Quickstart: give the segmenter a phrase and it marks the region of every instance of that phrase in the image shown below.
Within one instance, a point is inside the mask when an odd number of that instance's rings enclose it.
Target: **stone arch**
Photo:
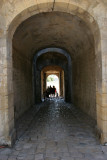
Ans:
[[[69,54],[64,49],[58,48],[54,48],[55,47],[51,48],[46,48],[39,51],[35,54],[33,64],[33,69],[34,77],[33,76],[34,81],[33,86],[34,84],[34,106],[36,102],[37,103],[41,101],[41,95],[39,90],[41,90],[41,83],[37,83],[40,81],[41,74],[41,70],[42,71],[44,67],[52,65],[53,67],[57,65],[57,66],[62,68],[64,70],[65,76],[65,84],[66,88],[65,86],[66,93],[65,100],[69,102],[71,102],[72,98],[72,90],[71,92],[72,84],[72,76],[69,76],[69,74],[72,75],[72,73],[70,70],[68,75],[69,66],[71,69],[72,65],[71,58]],[[53,62],[51,61],[50,63],[50,57],[49,60],[45,62],[45,58],[44,61],[42,58],[43,62],[42,64],[40,60],[43,56],[47,55],[45,54],[53,54],[52,59],[52,60],[55,59],[55,56],[59,55],[61,59],[62,56],[64,58],[61,60],[56,60]],[[65,66],[62,65],[62,62],[63,64],[65,60]],[[68,80],[67,82],[67,77],[69,77]],[[38,78],[35,78],[37,76],[38,74]],[[40,66],[39,68],[38,63]],[[67,61],[67,66],[66,64]],[[39,63],[38,62],[39,60]]]
[[[6,34],[8,39],[8,35],[11,40],[14,34],[14,33],[19,25],[24,21],[30,17],[36,14],[48,12],[55,12],[53,11],[63,12],[78,16],[79,17],[89,26],[94,36],[96,37],[96,31],[97,33],[98,38],[100,38],[100,36],[98,24],[94,17],[94,16],[91,11],[91,6],[89,6],[89,13],[87,10],[87,5],[83,7],[83,6],[77,3],[68,2],[67,0],[62,0],[57,2],[57,0],[55,3],[54,10],[52,10],[53,4],[54,6],[53,1],[44,0],[46,1],[40,0],[42,1],[35,3],[37,4],[29,4],[27,8],[23,8],[21,12],[15,13],[14,17],[12,16],[10,21],[8,21],[6,29]],[[96,38],[95,41],[96,43]],[[20,5],[22,5],[21,3]],[[20,8],[22,8],[21,6]]]
[[[97,87],[97,93],[100,93],[100,98],[101,100],[102,81],[102,74],[101,65],[102,67],[101,60],[101,49],[100,42],[101,38],[100,37],[100,33],[99,28],[97,22],[94,17],[94,16],[95,15],[91,16],[91,10],[89,6],[88,11],[90,12],[87,12],[87,5],[82,8],[79,7],[79,3],[72,3],[72,0],[70,3],[67,1],[63,1],[61,0],[61,2],[56,2],[56,4],[55,8],[51,8],[53,7],[53,1],[47,3],[47,1],[44,3],[43,4],[41,0],[39,4],[38,0],[36,5],[35,6],[34,1],[27,3],[26,7],[24,9],[23,6],[24,6],[22,3],[26,4],[25,3],[23,0],[21,4],[17,3],[22,6],[20,10],[20,11],[17,12],[13,14],[13,16],[7,20],[6,21],[7,28],[6,26],[7,31],[6,34],[7,38],[6,42],[7,46],[6,47],[7,57],[9,57],[9,62],[8,60],[7,65],[10,66],[10,70],[8,66],[7,72],[7,80],[6,84],[8,82],[7,86],[8,90],[7,92],[9,96],[8,96],[7,100],[11,98],[11,102],[8,102],[8,106],[13,106],[13,86],[11,82],[8,81],[11,79],[12,79],[12,73],[10,73],[8,72],[12,70],[12,38],[15,31],[19,24],[29,17],[30,17],[33,15],[38,14],[41,12],[50,12],[54,11],[65,12],[79,16],[80,18],[88,24],[93,34],[95,45],[96,64],[96,69],[97,76],[96,80],[97,84],[96,89]],[[14,129],[14,124],[13,119],[11,125],[10,124],[9,118],[8,118],[5,123],[8,124],[6,132],[5,137],[2,138],[2,142],[11,145],[12,140],[15,134]],[[100,131],[100,134],[102,134],[102,142],[104,142],[106,138],[103,134],[103,130],[101,127],[101,118],[99,121],[99,118],[97,124]],[[101,107],[101,103],[99,102],[98,101],[99,98],[97,98],[97,105],[98,103]],[[7,113],[10,114],[10,109],[8,109]],[[99,117],[99,113],[97,113],[98,119]],[[100,70],[100,72],[98,75],[98,71]],[[3,130],[3,135],[4,133],[4,128]],[[49,4],[48,6],[47,8],[47,4]],[[10,95],[9,93],[11,93],[11,97]]]

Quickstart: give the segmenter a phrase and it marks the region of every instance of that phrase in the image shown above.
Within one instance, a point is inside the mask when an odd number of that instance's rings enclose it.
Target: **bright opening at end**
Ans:
[[[59,96],[59,79],[56,75],[52,74],[51,76],[50,74],[47,78],[46,83],[46,88],[51,87],[49,86],[53,87],[53,85],[56,89],[56,93],[55,91],[56,94],[55,95],[56,97],[58,93]]]

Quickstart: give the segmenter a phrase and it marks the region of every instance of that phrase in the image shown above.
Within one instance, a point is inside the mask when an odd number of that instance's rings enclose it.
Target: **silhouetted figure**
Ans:
[[[55,86],[53,86],[52,91],[52,96],[56,97],[55,96],[55,88],[56,90]]]
[[[56,96],[57,98],[57,92],[55,86],[51,87],[51,84],[50,87],[48,87],[44,93],[44,101],[45,99],[45,98],[54,97]]]
[[[50,98],[52,95],[52,88],[50,84]]]

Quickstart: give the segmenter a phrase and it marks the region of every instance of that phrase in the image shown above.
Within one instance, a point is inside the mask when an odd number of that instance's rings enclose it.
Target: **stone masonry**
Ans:
[[[67,60],[70,65],[67,69],[70,77],[64,76],[71,80],[67,83],[71,92],[72,102],[76,106],[80,108],[93,119],[96,121],[96,129],[101,143],[103,144],[107,143],[107,0],[0,0],[0,144],[6,144],[10,146],[14,143],[17,135],[16,130],[16,121],[24,112],[34,105],[33,97],[38,98],[34,95],[33,88],[33,63],[34,57],[37,53],[39,51],[45,48],[54,47],[66,50],[69,55]],[[36,76],[34,80],[38,80]]]

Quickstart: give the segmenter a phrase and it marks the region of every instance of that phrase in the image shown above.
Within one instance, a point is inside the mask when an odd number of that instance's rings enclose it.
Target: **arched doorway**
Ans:
[[[84,21],[77,17],[66,13],[60,13],[56,12],[50,13],[42,13],[38,15],[34,15],[22,23],[17,29],[13,37],[13,58],[18,60],[13,60],[13,67],[22,73],[20,78],[16,71],[16,78],[14,78],[14,87],[15,89],[17,84],[17,80],[21,79],[20,86],[23,84],[23,87],[18,87],[14,93],[14,97],[15,107],[18,114],[16,118],[18,118],[26,109],[26,102],[28,107],[32,105],[32,87],[34,90],[34,105],[35,105],[41,102],[41,71],[45,66],[54,65],[58,65],[64,69],[65,75],[65,100],[70,103],[70,97],[72,92],[73,97],[73,101],[74,105],[79,107],[85,112],[91,116],[92,118],[97,119],[96,110],[96,83],[95,76],[96,78],[95,67],[95,57],[94,38],[92,35],[91,31]],[[32,85],[32,74],[31,70],[32,64],[33,60],[34,76],[34,88]],[[67,54],[66,52],[60,53],[59,50],[63,46],[63,51],[67,50]],[[20,55],[22,58],[22,54],[24,60],[20,60]],[[69,29],[65,33],[65,27]],[[53,25],[53,29],[49,26]],[[45,22],[45,25],[42,25],[43,22]],[[47,33],[46,28],[49,28]],[[20,99],[17,102],[17,97]],[[18,95],[18,92],[22,94]],[[72,66],[71,63],[71,58],[72,60]],[[58,51],[56,52],[57,47]]]
[[[23,75],[25,76],[21,79],[23,84],[22,86],[25,88],[24,84],[25,85],[30,87],[27,87],[27,91],[28,95],[26,95],[25,101],[26,103],[26,99],[29,100],[29,107],[32,103],[32,98],[28,98],[31,91],[32,93],[32,78],[29,78],[28,79],[27,73],[29,72],[31,76],[32,77],[31,66],[33,57],[33,55],[31,59],[29,59],[28,52],[33,54],[34,56],[35,51],[41,50],[42,48],[46,48],[49,46],[59,47],[63,46],[67,49],[69,53],[72,53],[73,65],[76,71],[75,74],[73,70],[74,80],[74,85],[73,85],[75,90],[74,92],[75,102],[79,102],[80,101],[82,105],[80,107],[84,106],[83,109],[85,111],[86,102],[90,102],[89,101],[93,99],[93,102],[94,110],[90,110],[90,104],[88,107],[88,114],[90,114],[93,118],[96,113],[96,92],[97,94],[97,100],[98,108],[101,107],[98,96],[102,97],[101,96],[101,92],[100,92],[102,79],[100,79],[101,75],[101,72],[95,76],[91,76],[90,75],[96,75],[94,74],[98,71],[95,70],[99,70],[99,65],[101,68],[101,62],[100,45],[98,45],[100,40],[99,31],[97,24],[87,12],[81,9],[80,9],[76,6],[78,9],[74,10],[73,9],[74,5],[70,4],[69,6],[69,10],[73,10],[70,13],[74,13],[76,15],[72,17],[69,13],[71,20],[72,19],[73,24],[79,24],[77,28],[78,31],[82,31],[79,35],[76,31],[74,32],[73,28],[70,25],[71,24],[67,25],[70,31],[71,31],[71,27],[72,29],[72,40],[68,41],[68,37],[71,32],[67,31],[65,35],[63,34],[64,32],[59,33],[57,27],[57,33],[54,34],[48,37],[50,37],[54,35],[57,35],[53,38],[49,38],[47,43],[43,43],[46,42],[47,36],[45,35],[43,39],[43,40],[38,38],[37,37],[38,41],[34,41],[32,48],[29,48],[29,44],[31,46],[28,41],[29,37],[29,31],[27,35],[26,32],[25,34],[22,29],[24,25],[24,22],[21,29],[22,33],[23,32],[22,36],[17,37],[18,29],[15,33],[13,40],[13,44],[16,44],[15,46],[13,45],[13,52],[15,56],[13,62],[13,66],[14,70],[17,69],[19,70],[19,75],[16,71],[16,76],[22,77]],[[7,38],[9,43],[8,44],[7,49],[8,47],[8,52],[7,52],[10,56],[12,49],[12,41],[13,33],[20,22],[24,21],[26,19],[24,16],[24,19],[18,18],[20,19],[16,25],[14,25],[14,23],[20,15],[11,24],[9,30]],[[56,14],[57,18],[56,18],[58,22],[58,15],[61,19],[61,25],[64,22],[64,27],[60,26],[64,29],[67,22],[71,22],[67,16],[67,14],[65,13],[58,13],[52,12],[52,14]],[[5,121],[7,124],[6,134],[6,138],[14,127],[14,116],[12,117],[13,113],[7,121]],[[8,98],[13,100],[13,94],[9,86],[13,86],[13,83],[11,84],[9,80],[13,77],[11,72],[9,75],[8,73],[8,93],[10,92],[12,93]],[[102,135],[103,135],[103,129],[101,124],[102,122],[100,118],[99,120],[99,113],[97,113],[97,125],[100,130]],[[20,40],[20,38],[23,39],[23,44],[25,43],[27,47],[24,48],[17,43],[17,39]],[[92,99],[88,95],[84,102],[82,98],[83,97],[84,97],[83,93],[91,95],[91,90],[94,94],[94,97],[92,93]],[[13,110],[14,103],[13,101],[9,102],[9,106],[12,106],[12,110],[9,109],[7,113],[8,113],[9,116],[10,112]],[[64,11],[65,9],[66,8],[66,12],[67,12],[67,7],[56,7],[58,11]],[[17,96],[18,90],[16,86],[15,85],[14,90],[14,98],[16,93]],[[81,91],[81,87],[82,89],[84,83],[84,91],[80,93],[78,97],[78,91]],[[4,141],[7,141],[8,144],[10,144],[12,140],[8,139],[10,140],[4,138]],[[38,20],[43,18],[44,14],[42,14],[38,17],[37,18]],[[39,32],[35,37],[35,32],[34,30],[33,35],[32,34],[33,38],[38,36],[39,38]],[[25,104],[21,102],[20,97],[22,98],[22,96],[19,97],[18,103],[20,100],[21,106],[22,105],[25,106]],[[59,16],[66,17],[68,21],[63,21],[63,20],[64,19]],[[35,12],[35,8],[34,6],[32,14],[38,13],[40,12]],[[86,17],[85,17],[80,14],[82,12],[86,13]],[[62,34],[67,41],[62,41]],[[87,72],[88,71],[90,77],[85,79],[82,77],[88,77]],[[29,82],[25,84],[23,83],[27,78]],[[57,25],[52,23],[55,21],[51,21],[51,22],[54,27]],[[81,77],[81,81],[78,81],[78,76]],[[39,4],[39,7],[43,8],[42,4]],[[10,61],[8,61],[8,65],[11,61],[11,55],[10,57]],[[21,65],[23,60],[23,71]],[[46,11],[47,12],[46,8],[44,6],[44,12]],[[92,23],[90,21],[92,20],[94,24],[94,28]],[[41,28],[42,33],[44,32],[43,28]],[[26,56],[22,54],[20,53],[26,53]],[[14,63],[17,58],[17,63],[17,64]],[[27,18],[31,16],[31,14],[26,16],[28,17]],[[32,6],[31,8],[27,7],[32,11]],[[90,59],[90,60],[93,63],[89,63],[89,60]],[[48,13],[46,13],[45,16],[48,16]],[[96,56],[96,64],[95,61],[95,54]],[[22,107],[22,113],[24,108],[25,107]],[[23,14],[26,15],[25,12],[24,10]],[[23,95],[27,92],[25,91],[24,91]],[[21,47],[22,51],[19,51]],[[83,56],[81,56],[81,53],[83,53]],[[104,141],[104,137],[101,139]],[[78,36],[78,34],[80,38],[81,37],[79,40]],[[93,81],[93,77],[94,77],[94,84]],[[26,73],[26,76],[24,74],[22,73]],[[14,131],[12,133],[14,136]],[[82,35],[85,33],[85,36]],[[90,58],[89,58],[89,55],[91,55]],[[55,17],[55,15],[53,16],[51,17]],[[87,26],[86,24],[88,24],[88,28]],[[97,35],[96,37],[96,33],[98,33]],[[82,41],[84,38],[84,42]],[[21,58],[23,59],[21,62]],[[86,68],[83,66],[87,66]],[[14,84],[16,84],[16,80],[15,82]],[[89,84],[91,84],[91,88]],[[88,88],[87,90],[87,86],[89,86]],[[15,93],[15,89],[16,87],[16,91]],[[10,123],[10,119],[12,119],[11,121]],[[3,132],[4,134],[4,130],[3,128]],[[105,136],[106,138],[106,134],[104,134]],[[33,19],[34,17],[30,18]],[[80,29],[85,28],[82,30]],[[49,32],[47,33],[50,33],[50,29]],[[89,46],[85,45],[88,44]],[[90,92],[86,92],[89,91],[90,89]],[[34,47],[37,46],[37,48]],[[92,66],[92,68],[89,67]],[[64,3],[67,4],[69,3]],[[77,11],[78,13],[75,12]],[[91,17],[90,19],[88,18]],[[90,42],[89,44],[87,43]],[[89,54],[84,54],[87,53]],[[8,70],[9,72],[9,67]],[[97,83],[97,88],[96,86]],[[21,35],[21,31],[20,34]]]
[[[61,67],[57,66],[46,66],[46,68],[45,66],[41,72],[41,84],[42,88],[41,91],[41,95],[43,95],[43,94],[46,90],[47,88],[51,86],[51,87],[54,86],[56,87],[56,90],[58,94],[56,95],[59,96],[60,96],[64,98],[65,100],[65,84],[64,71]]]
[[[33,93],[34,101],[34,105],[41,102],[41,83],[39,83],[41,80],[41,72],[43,68],[43,72],[49,69],[50,71],[50,69],[54,71],[55,70],[59,70],[57,71],[63,72],[62,70],[63,68],[65,75],[64,73],[65,89],[65,101],[70,102],[73,100],[73,96],[72,95],[73,91],[72,86],[72,65],[71,58],[67,52],[63,49],[57,48],[48,48],[41,50],[36,53],[34,57],[33,64],[33,71],[34,75],[33,79],[34,83],[33,82],[34,88],[34,95]],[[71,68],[71,70],[68,69]]]

